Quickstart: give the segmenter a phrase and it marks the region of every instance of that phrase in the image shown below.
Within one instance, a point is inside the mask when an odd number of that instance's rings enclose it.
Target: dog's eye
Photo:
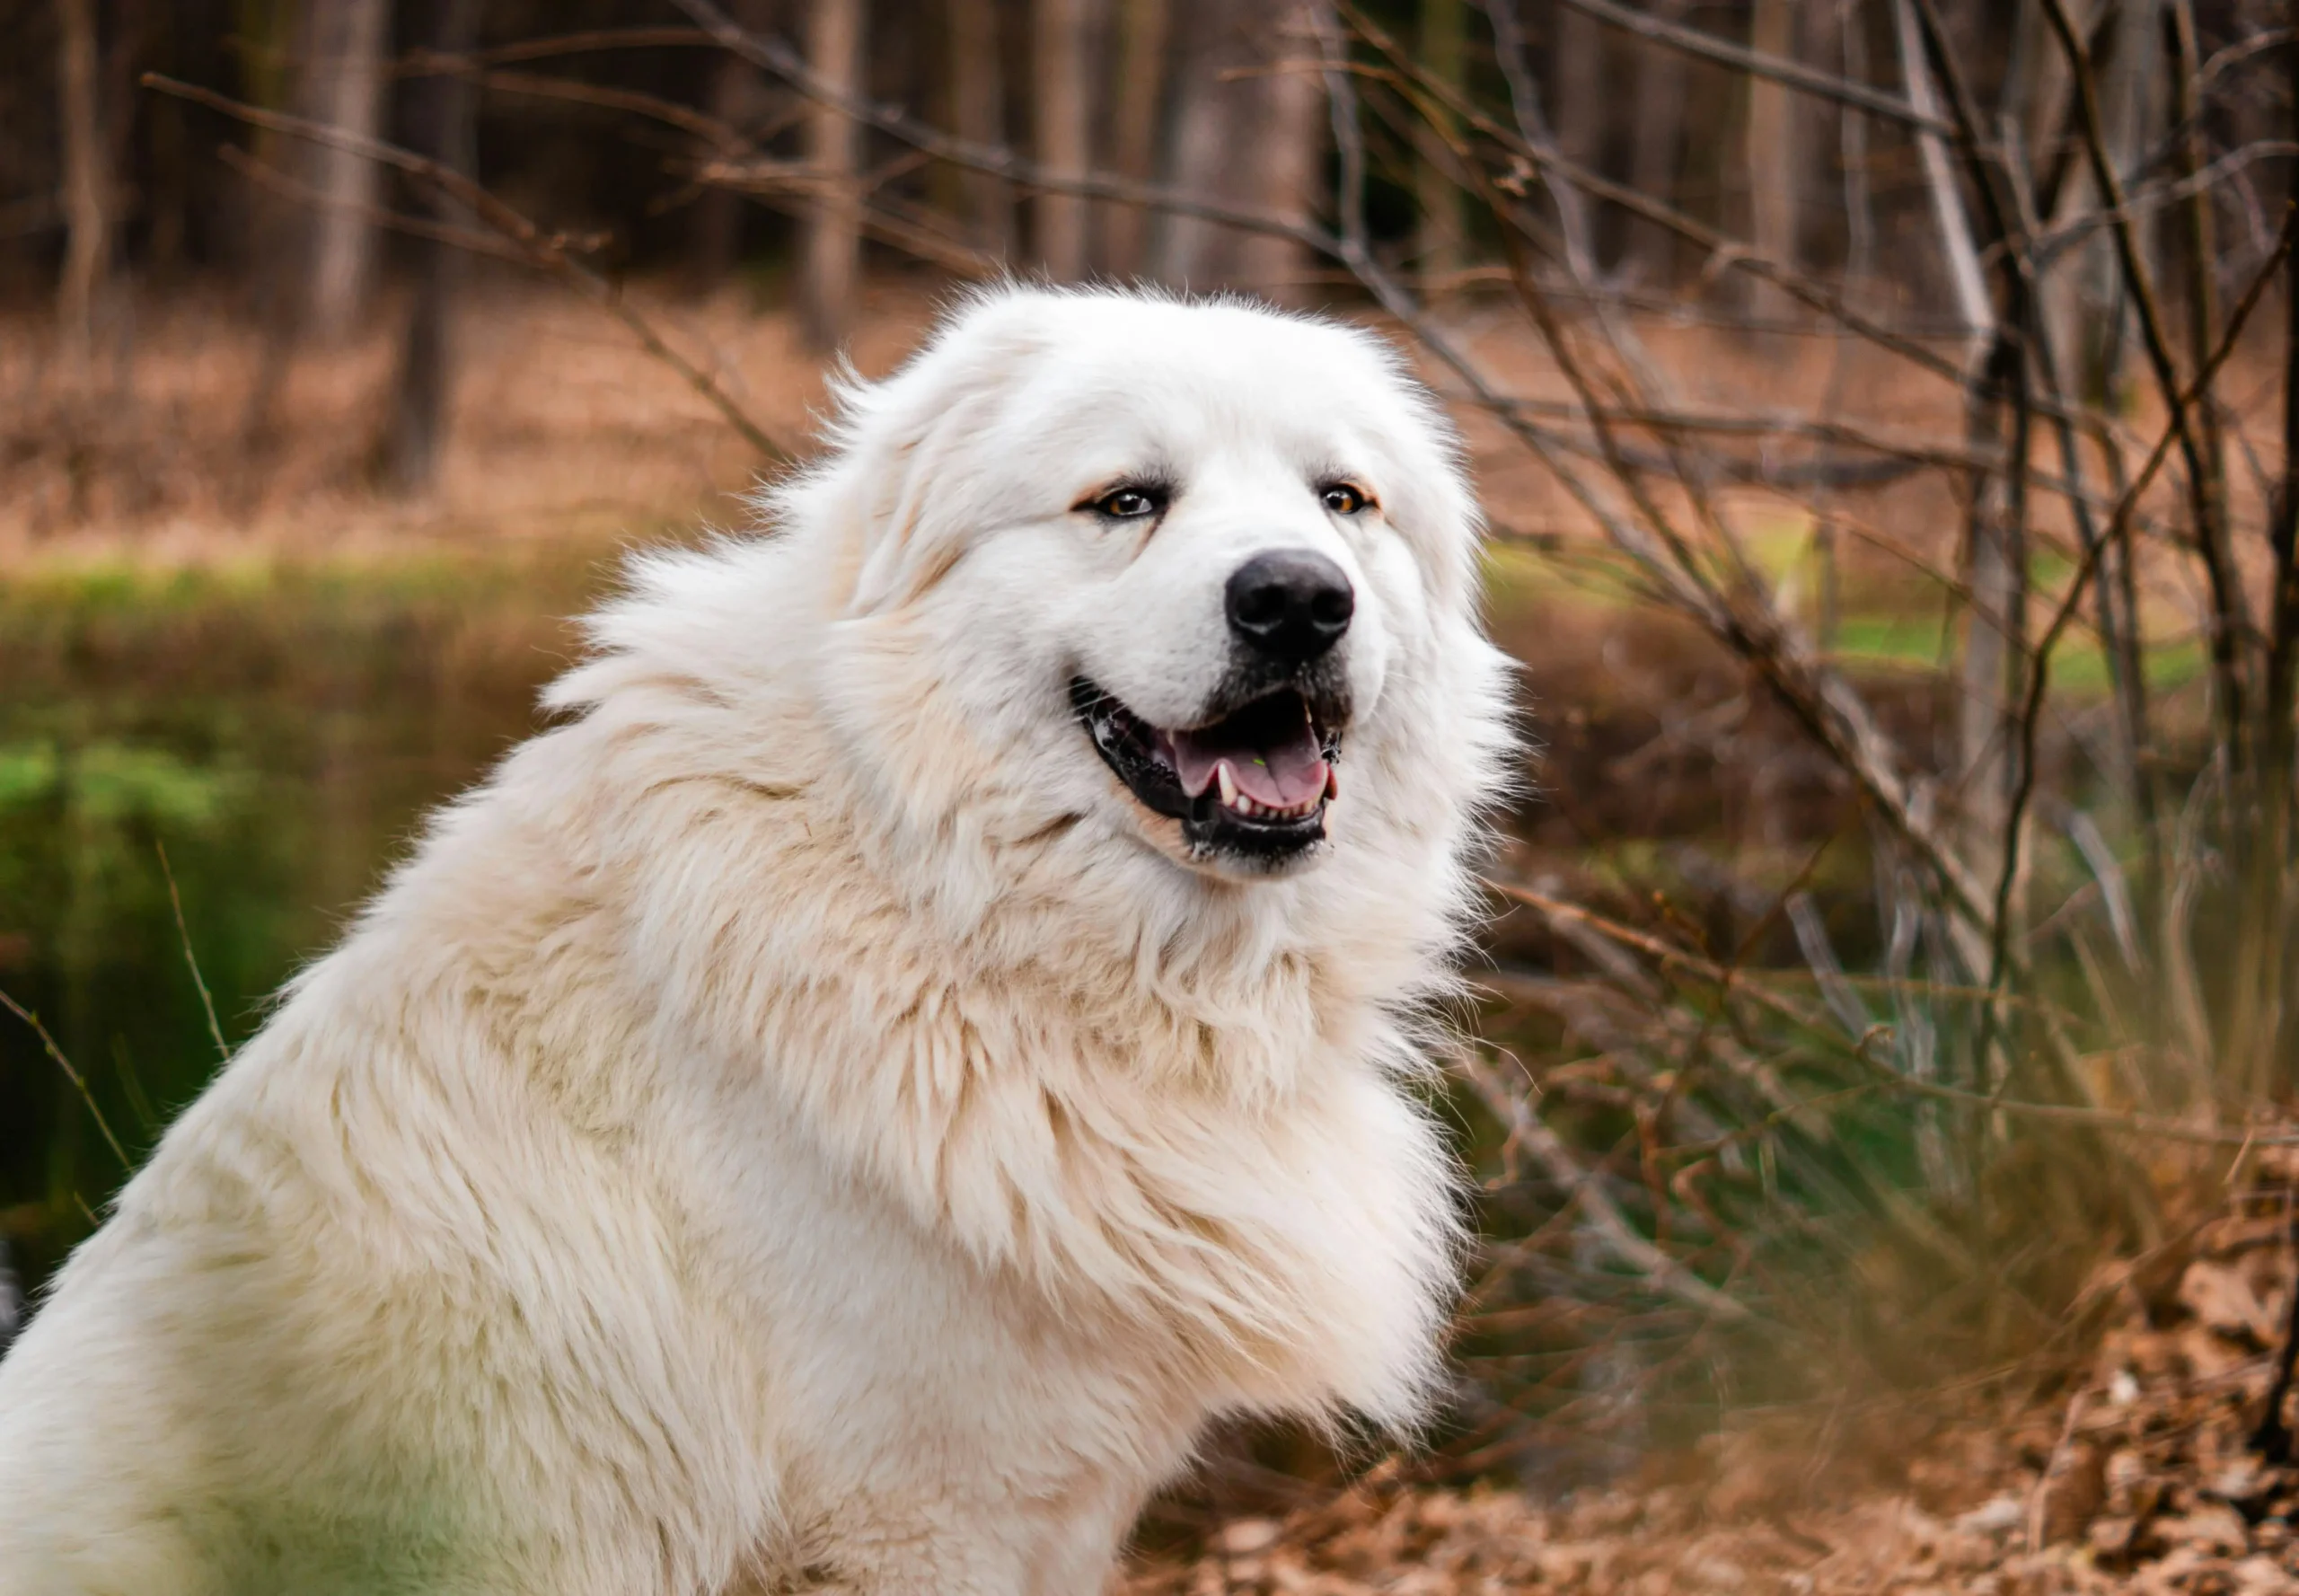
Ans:
[[[1326,484],[1320,490],[1321,501],[1326,510],[1335,515],[1352,516],[1363,509],[1369,501],[1363,492],[1352,485],[1343,482]]]
[[[1155,489],[1135,486],[1123,486],[1111,490],[1091,503],[1090,507],[1097,514],[1111,519],[1125,520],[1141,518],[1156,515],[1165,507],[1165,496]]]

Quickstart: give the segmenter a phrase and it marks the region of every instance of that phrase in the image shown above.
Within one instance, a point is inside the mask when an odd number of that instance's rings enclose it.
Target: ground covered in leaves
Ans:
[[[1144,1563],[1126,1586],[1127,1596],[1346,1596],[1375,1592],[1442,1596],[1522,1592],[1950,1592],[1996,1596],[2130,1590],[2237,1596],[2299,1590],[2299,1468],[2264,1455],[2257,1442],[2289,1316],[2295,1229],[2292,1190],[2281,1180],[2102,1283],[2116,1305],[2086,1368],[2053,1398],[1992,1423],[1907,1424],[1904,1449],[1872,1439],[1853,1449],[1749,1432],[1718,1440],[1696,1459],[1661,1460],[1622,1486],[1546,1502],[1510,1489],[1435,1490],[1405,1486],[1395,1464],[1376,1468],[1333,1499],[1283,1517],[1231,1519],[1191,1558]]]

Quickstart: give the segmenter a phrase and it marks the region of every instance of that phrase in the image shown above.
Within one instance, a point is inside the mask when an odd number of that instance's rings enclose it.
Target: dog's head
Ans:
[[[1022,837],[1068,825],[1147,849],[1194,875],[1252,881],[1294,874],[1397,827],[1453,836],[1498,745],[1498,677],[1473,619],[1475,516],[1443,416],[1379,339],[1350,328],[1230,302],[1200,303],[1119,292],[1005,289],[970,301],[899,374],[847,390],[830,463],[779,491],[782,520],[838,537],[844,613],[824,660],[823,688],[872,772],[868,785],[913,820],[963,833],[988,824]]]

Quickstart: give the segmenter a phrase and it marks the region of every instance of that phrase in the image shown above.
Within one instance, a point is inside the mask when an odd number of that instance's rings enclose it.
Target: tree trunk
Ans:
[[[1265,77],[1261,86],[1261,132],[1253,203],[1287,221],[1304,225],[1312,219],[1326,143],[1326,94],[1321,75],[1299,65],[1311,31],[1310,1],[1278,6],[1279,26],[1272,30],[1272,57],[1292,56],[1297,65]],[[1243,285],[1283,304],[1301,302],[1311,261],[1303,245],[1264,233],[1245,239],[1242,267]]]
[[[2228,1058],[2250,1071],[2236,1080],[2257,1101],[2292,1089],[2293,1018],[2285,993],[2290,983],[2293,935],[2290,872],[2295,743],[2299,743],[2294,711],[2299,697],[2299,314],[2286,324],[2282,481],[2273,497],[2269,548],[2272,557],[2261,751],[2254,779],[2263,783],[2262,812],[2252,840],[2244,967],[2238,972],[2236,1011],[2230,1027]],[[2299,40],[2284,49],[2286,136],[2299,135]],[[2178,0],[2183,66],[2196,57],[2194,18],[2183,0]],[[2299,263],[2286,261],[2286,306],[2299,305]],[[2286,205],[2299,206],[2299,168],[2286,173]],[[2283,21],[2299,25],[2299,0],[2286,0]]]
[[[2020,135],[2027,164],[2032,172],[2041,174],[2066,153],[2062,144],[2072,83],[2066,61],[2045,15],[2041,0],[2013,0],[2018,9],[2013,26],[2011,54],[2003,87],[2000,113]],[[2088,31],[2094,0],[2070,0],[2071,16]],[[2041,185],[2038,186],[2038,204],[2048,213],[2054,193]]]
[[[1322,142],[1317,127],[1323,85],[1311,70],[1276,68],[1288,55],[1299,60],[1309,27],[1306,0],[1197,0],[1184,35],[1191,48],[1179,75],[1180,93],[1176,109],[1171,181],[1185,191],[1299,220],[1308,217]],[[1307,265],[1300,247],[1284,237],[1246,234],[1195,217],[1168,216],[1158,251],[1158,276],[1173,284],[1200,289],[1234,285],[1284,300],[1293,297]]]
[[[1745,162],[1748,188],[1751,241],[1759,257],[1792,269],[1797,267],[1801,159],[1794,132],[1795,114],[1789,88],[1773,78],[1751,75],[1748,79],[1748,110],[1745,127]],[[1787,59],[1796,54],[1795,0],[1756,0],[1751,20],[1750,46],[1757,53]],[[1794,302],[1775,284],[1756,280],[1748,308],[1758,321],[1775,322],[1791,314]]]
[[[1608,110],[1613,89],[1605,71],[1606,42],[1602,23],[1590,14],[1557,1],[1552,5],[1555,44],[1549,103],[1553,107],[1557,148],[1567,159],[1592,171],[1604,171]],[[1601,272],[1608,258],[1601,211],[1592,199],[1582,201],[1590,210],[1590,266]]]
[[[2119,406],[2122,370],[2134,327],[2112,235],[2101,225],[2072,250],[2039,266],[2039,310],[2055,388],[2081,409],[2113,413]],[[2006,116],[2029,137],[2028,163],[2039,172],[2036,205],[2048,210],[2047,230],[2101,209],[2104,202],[2081,147],[2072,71],[2039,0],[2022,0],[2006,93]],[[2128,184],[2136,180],[2148,144],[2164,120],[2161,71],[2164,13],[2160,0],[2127,0],[2110,13],[2099,0],[2069,0],[2070,20],[2094,41],[2100,105],[2110,157]],[[2102,551],[2098,579],[2102,638],[2118,655],[2110,666],[2120,713],[2110,772],[2131,795],[2136,816],[2155,813],[2154,773],[2145,762],[2147,702],[2135,562],[2129,540]],[[2212,482],[2223,481],[2211,406],[2198,413]],[[2150,900],[2160,891],[2157,844],[2149,833]],[[2075,471],[2075,444],[2063,433],[2063,451],[2069,472]],[[2144,251],[2155,236],[2155,227],[2143,224],[2136,234]],[[2121,464],[2109,449],[2110,481],[2120,481]]]
[[[807,343],[818,352],[834,348],[848,331],[859,262],[861,202],[859,180],[861,139],[858,125],[842,111],[818,102],[809,110],[806,124],[806,150],[815,189],[805,227],[798,295],[799,326]],[[812,71],[834,91],[850,95],[861,92],[863,0],[812,0],[806,53]]]
[[[1682,153],[1685,101],[1688,85],[1687,57],[1674,48],[1647,42],[1638,46],[1636,85],[1638,105],[1632,154],[1631,184],[1643,194],[1670,203],[1676,202]],[[1642,218],[1633,225],[1634,258],[1638,273],[1648,280],[1665,284],[1673,278],[1676,237],[1668,228]],[[1690,0],[1657,0],[1652,10],[1661,21],[1680,22]]]
[[[237,190],[245,209],[237,227],[244,260],[243,282],[252,318],[261,331],[260,353],[240,425],[244,488],[259,491],[265,474],[263,461],[275,441],[277,401],[289,376],[309,298],[309,266],[313,231],[309,207],[262,184],[247,183]],[[291,66],[311,56],[310,13],[301,7],[284,4],[249,6],[240,16],[250,31],[242,36],[242,66],[244,92],[251,102],[265,110],[303,114],[312,109],[298,100],[303,80]],[[275,130],[257,128],[251,137],[250,154],[258,164],[277,170],[310,172],[312,145]]]
[[[1440,291],[1463,266],[1466,227],[1465,192],[1451,166],[1434,146],[1457,137],[1457,119],[1440,104],[1430,105],[1430,127],[1420,130],[1425,145],[1418,154],[1415,171],[1418,207],[1416,247],[1419,269],[1431,291]],[[1462,88],[1467,19],[1463,0],[1422,0],[1420,18],[1420,65],[1433,79],[1456,90]]]
[[[366,307],[374,275],[377,233],[374,219],[380,186],[378,167],[366,156],[322,145],[313,149],[311,159],[319,207],[314,220],[306,306],[311,331],[324,341],[339,341],[354,327]],[[381,130],[383,108],[383,53],[388,42],[389,0],[313,0],[307,98],[313,119],[362,137],[374,137]]]
[[[413,301],[396,368],[391,420],[384,442],[383,478],[388,489],[404,498],[423,495],[435,488],[450,421],[454,366],[454,316],[462,263],[460,251],[447,242],[426,241],[419,246]],[[418,79],[411,100],[413,132],[418,149],[460,173],[476,173],[475,93],[471,80],[452,74]],[[480,0],[437,0],[431,46],[444,54],[466,54],[475,42]],[[427,198],[434,218],[451,225],[463,220],[462,208],[435,191]]]
[[[1171,21],[1171,0],[1123,0],[1117,44],[1115,105],[1113,121],[1114,164],[1120,175],[1146,183],[1154,178],[1157,133]],[[1121,278],[1136,277],[1144,270],[1147,215],[1140,207],[1113,205],[1105,207],[1105,248],[1106,269]]]
[[[2097,207],[2096,190],[2073,128],[2074,99],[2069,65],[2044,13],[2042,0],[2021,0],[2013,55],[2022,70],[2012,75],[2005,88],[2005,114],[2023,133],[2035,178],[2036,204],[2046,231],[2063,225],[2083,210]],[[2055,356],[2057,383],[2072,402],[2086,394],[2084,349],[2096,342],[2083,324],[2083,278],[2096,275],[2101,258],[2113,267],[2112,244],[2102,231],[2088,242],[2039,264],[2039,291],[2047,335]],[[2069,0],[2069,15],[2079,31],[2092,35],[2099,21],[2101,0]]]
[[[691,213],[686,277],[690,290],[703,294],[721,283],[740,260],[747,202],[744,195],[729,188],[712,184],[696,198]],[[758,70],[743,57],[727,52],[718,62],[710,84],[709,114],[749,139],[767,104],[767,88]],[[758,36],[771,31],[775,23],[773,0],[736,0],[728,9],[735,21],[748,32]]]
[[[962,137],[980,145],[1002,146],[1007,141],[1003,64],[996,0],[948,0],[948,22],[951,37],[952,112],[956,132]],[[962,177],[969,231],[974,248],[1001,260],[1012,253],[1014,202],[1009,184],[994,174],[970,171]]]
[[[1091,166],[1088,86],[1090,75],[1090,32],[1087,0],[1032,0],[1034,96],[1034,141],[1038,160],[1051,173],[1073,179],[1083,177]],[[1034,251],[1051,278],[1072,282],[1086,276],[1089,209],[1086,199],[1074,194],[1045,193],[1034,202]]]
[[[1943,137],[1919,133],[1916,140],[1930,194],[1955,311],[1970,337],[1981,347],[1993,322],[1992,303],[1963,204],[1952,155]],[[1919,24],[1912,0],[1894,0],[1894,17],[1905,91],[1911,106],[1928,118],[1942,119],[1942,110],[1924,50]]]
[[[1969,511],[1967,578],[1972,608],[1962,656],[1957,727],[1961,855],[1969,866],[1992,880],[2000,869],[2011,792],[2014,685],[2022,677],[2025,561],[2018,528],[2006,512],[2005,475],[1980,472]],[[2003,453],[2006,446],[1986,360],[1994,341],[1994,310],[1946,139],[1935,135],[1918,135],[1917,141],[1959,320],[1968,331],[1966,362],[1975,382],[1968,403],[1967,446],[1980,456]],[[1894,17],[1906,96],[1917,113],[1936,119],[1942,115],[1913,0],[1894,0]],[[1955,943],[1972,979],[1986,978],[1989,957],[1969,926],[1959,921]]]
[[[57,300],[58,326],[65,368],[74,382],[86,382],[92,375],[98,321],[110,269],[111,251],[109,186],[103,169],[104,144],[97,88],[98,65],[95,0],[58,0],[59,46],[58,70],[64,209],[68,232]]]
[[[1863,303],[1875,271],[1875,209],[1870,166],[1869,124],[1865,113],[1848,106],[1839,108],[1839,143],[1845,216],[1845,278],[1846,292]],[[1856,7],[1846,5],[1839,13],[1840,48],[1845,76],[1863,85],[1870,80],[1864,15]],[[1837,330],[1840,341],[1845,330]]]
[[[2045,301],[2053,315],[2052,344],[2070,369],[2064,375],[2069,393],[2098,408],[2113,409],[2120,402],[2123,368],[2133,340],[2134,319],[2111,234],[2101,225],[2074,252],[2073,261],[2056,275],[2057,290]],[[2162,124],[2162,64],[2164,21],[2160,0],[2120,0],[2114,10],[2112,40],[2100,66],[2099,101],[2108,153],[2127,191],[2138,178],[2152,140]],[[2071,218],[2099,210],[2106,204],[2085,163],[2079,163],[2077,179],[2066,186],[2070,203],[2063,208]],[[2156,229],[2145,225],[2134,230],[2144,251],[2153,241]]]

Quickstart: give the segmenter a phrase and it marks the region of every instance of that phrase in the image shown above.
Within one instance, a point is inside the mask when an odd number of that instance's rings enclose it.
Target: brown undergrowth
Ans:
[[[119,344],[84,387],[65,381],[45,314],[23,306],[0,316],[0,561],[91,547],[178,559],[257,551],[309,554],[361,546],[575,536],[612,519],[731,519],[727,495],[746,487],[765,463],[686,383],[606,316],[551,286],[502,275],[480,283],[461,319],[453,436],[436,491],[398,503],[377,490],[373,456],[385,420],[394,313],[335,347],[279,349],[239,301],[200,287],[141,295]],[[1713,416],[1744,418],[1723,453],[1795,483],[1818,457],[1810,441],[1765,433],[1760,419],[1829,401],[1844,424],[1881,437],[1923,436],[1956,425],[1953,392],[1915,385],[1855,351],[1843,371],[1835,342],[1819,336],[1756,348],[1728,330],[1660,320],[1645,327],[1655,348],[1698,379],[1690,399]],[[696,300],[638,282],[630,300],[778,439],[803,453],[825,396],[830,364],[803,348],[789,316],[740,286]],[[1951,472],[1892,474],[1831,492],[1828,511],[1841,523],[1847,581],[1951,567],[1960,483]],[[1570,543],[1554,574],[1615,592],[1618,585],[1581,561],[1597,539],[1577,508],[1504,428],[1465,401],[1440,366],[1424,362],[1424,375],[1456,401],[1484,496],[1502,536],[1554,552]],[[897,276],[876,279],[846,356],[863,375],[883,374],[912,348],[949,287]],[[1536,403],[1565,404],[1572,392],[1538,342],[1462,305],[1478,356]],[[1805,491],[1740,485],[1759,545],[1786,560],[1811,527]]]
[[[2291,1306],[2296,1157],[2286,1147],[2259,1156],[2243,1182],[2208,1219],[2092,1283],[2114,1311],[2095,1351],[2049,1394],[1981,1399],[1941,1392],[1924,1404],[1879,1395],[1829,1414],[1755,1415],[1697,1447],[1647,1459],[1621,1480],[1555,1498],[1497,1487],[1436,1488],[1413,1483],[1417,1464],[1391,1458],[1308,1506],[1222,1521],[1185,1554],[1147,1557],[1123,1588],[1131,1596],[1467,1596],[1471,1593],[1731,1592],[1965,1593],[1969,1596],[2120,1591],[2251,1594],[2299,1591],[2299,1469],[2264,1456],[2256,1442]]]

